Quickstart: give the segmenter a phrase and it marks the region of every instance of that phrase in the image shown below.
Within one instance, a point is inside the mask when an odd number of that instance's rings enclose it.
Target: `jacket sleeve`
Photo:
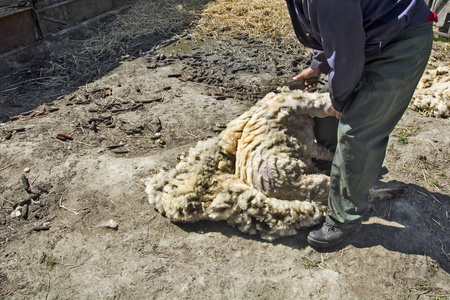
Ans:
[[[314,50],[313,52],[314,56],[310,66],[313,70],[318,71],[325,74],[328,74],[330,70],[330,68],[328,64],[327,59],[324,52],[320,50]]]
[[[315,32],[319,31],[323,52],[317,50],[312,65],[317,64],[320,71],[325,63],[322,56],[324,55],[329,67],[329,79],[330,95],[334,109],[341,112],[346,104],[353,100],[363,72],[365,60],[364,47],[365,49],[365,34],[363,26],[363,18],[359,0],[340,0],[338,4],[331,0],[317,0],[315,1],[310,1],[310,12],[311,22]]]

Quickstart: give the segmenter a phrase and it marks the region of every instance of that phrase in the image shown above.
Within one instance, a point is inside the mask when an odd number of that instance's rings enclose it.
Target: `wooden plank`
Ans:
[[[40,13],[43,25],[49,33],[54,33],[63,29],[92,18],[96,16],[114,9],[126,3],[126,0],[105,0],[101,1],[95,0],[67,0],[56,3],[50,0],[46,0],[47,6],[42,6],[45,4],[40,3],[41,8],[38,9],[39,14]]]
[[[66,1],[64,0],[32,0],[34,7],[39,10],[40,9],[54,5]]]
[[[32,9],[24,9],[12,14],[0,18],[0,53],[5,52],[17,47],[27,45],[32,43],[36,41],[39,37],[37,25],[33,16]]]
[[[130,0],[33,0],[31,1],[33,7],[23,8],[18,8],[16,4],[13,10],[11,4],[0,12],[0,53],[5,52],[17,47],[31,44],[41,37],[45,37],[49,33],[54,33],[72,26],[77,23],[82,22],[126,4]]]

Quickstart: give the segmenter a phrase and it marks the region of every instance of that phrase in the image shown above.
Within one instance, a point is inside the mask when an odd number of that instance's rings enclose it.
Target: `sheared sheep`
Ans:
[[[259,232],[263,238],[270,240],[279,237],[295,234],[298,228],[312,226],[320,222],[327,208],[327,198],[329,186],[329,178],[314,167],[312,159],[332,160],[333,153],[315,142],[312,117],[323,117],[331,115],[331,107],[328,94],[315,94],[285,89],[280,93],[270,93],[248,111],[230,123],[218,137],[201,141],[183,157],[173,170],[160,172],[150,177],[146,183],[150,203],[161,213],[173,221],[186,222],[193,222],[201,220],[226,220],[229,224],[237,226],[241,231],[253,234]]]
[[[332,161],[333,153],[315,142],[313,127],[313,117],[325,117],[331,115],[331,106],[328,94],[313,94],[297,90],[292,92],[285,88],[279,93],[270,93],[248,111],[230,123],[218,137],[199,142],[182,157],[176,167],[167,171],[162,170],[146,180],[146,191],[149,196],[149,202],[154,205],[157,211],[175,222],[193,222],[201,220],[225,220],[231,225],[251,234],[260,233],[262,238],[268,240],[296,234],[298,228],[314,226],[322,220],[327,209],[327,200],[329,189],[329,178],[314,167],[313,159]]]

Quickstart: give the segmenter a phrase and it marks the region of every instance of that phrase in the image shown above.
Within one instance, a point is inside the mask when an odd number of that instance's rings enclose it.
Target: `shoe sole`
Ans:
[[[360,226],[356,226],[353,228],[344,235],[341,239],[331,242],[325,242],[319,241],[314,239],[309,236],[307,237],[307,241],[311,246],[321,248],[329,248],[337,245],[341,242],[358,228]]]
[[[308,235],[307,240],[308,244],[314,247],[323,248],[327,248],[332,247],[340,243],[343,239],[338,240],[332,243],[328,242],[322,242],[309,237]]]

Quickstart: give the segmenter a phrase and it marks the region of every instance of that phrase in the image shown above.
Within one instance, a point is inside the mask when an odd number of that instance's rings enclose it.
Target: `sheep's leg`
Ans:
[[[332,161],[334,157],[334,153],[325,147],[321,145],[314,142],[311,146],[312,150],[311,148],[310,156],[311,158],[321,160],[328,161]]]

